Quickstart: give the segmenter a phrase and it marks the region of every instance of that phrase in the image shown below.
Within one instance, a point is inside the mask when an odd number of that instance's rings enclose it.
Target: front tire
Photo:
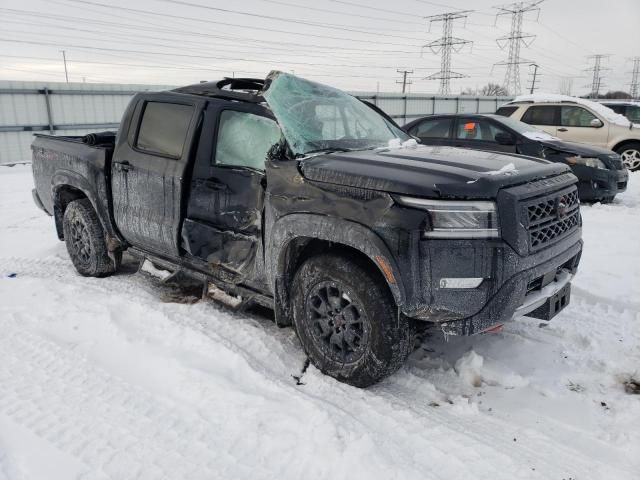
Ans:
[[[66,208],[63,219],[63,232],[68,253],[75,268],[82,276],[103,277],[116,272],[116,263],[109,257],[105,240],[105,233],[96,213],[88,199],[82,199],[71,202]]]
[[[640,142],[631,142],[617,149],[616,153],[620,154],[622,158],[624,164],[628,170],[633,171],[640,169]]]
[[[308,259],[300,266],[294,278],[292,291],[293,323],[303,347],[312,362],[318,369],[342,382],[358,387],[367,387],[398,370],[403,364],[413,347],[413,338],[409,319],[399,313],[383,278],[373,269],[338,254],[323,254]]]

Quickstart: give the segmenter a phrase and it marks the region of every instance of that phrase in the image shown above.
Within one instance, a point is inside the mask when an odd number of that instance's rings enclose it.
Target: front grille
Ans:
[[[530,251],[538,250],[555,242],[571,232],[579,226],[580,222],[579,202],[577,189],[573,187],[566,190],[549,194],[542,198],[526,201],[524,206],[526,213],[527,222],[525,226],[528,236]]]

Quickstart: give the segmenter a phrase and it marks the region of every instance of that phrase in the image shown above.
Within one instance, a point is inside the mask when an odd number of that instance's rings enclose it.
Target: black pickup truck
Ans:
[[[33,144],[34,201],[54,218],[59,240],[64,240],[75,269],[84,276],[105,276],[117,271],[123,250],[166,268],[203,280],[220,296],[235,299],[242,305],[256,303],[274,308],[277,325],[293,325],[310,360],[322,371],[354,386],[369,386],[399,368],[413,348],[414,331],[427,324],[449,334],[468,335],[488,331],[521,314],[548,320],[569,303],[571,277],[575,274],[582,250],[581,223],[575,177],[565,165],[520,156],[443,147],[420,146],[380,111],[339,90],[274,71],[265,80],[231,79],[194,85],[158,93],[140,93],[132,99],[117,134],[93,135],[86,144],[81,137],[38,136]]]

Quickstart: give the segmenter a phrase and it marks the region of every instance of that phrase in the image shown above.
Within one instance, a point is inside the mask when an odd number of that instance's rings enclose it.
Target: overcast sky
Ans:
[[[238,2],[211,0],[0,0],[0,80],[65,81],[61,50],[65,50],[70,82],[105,82],[178,85],[230,76],[262,77],[271,69],[287,70],[317,81],[352,90],[399,91],[397,69],[413,69],[411,91],[437,93],[439,82],[423,78],[440,70],[440,56],[420,47],[441,37],[442,24],[433,22],[430,29],[427,17],[465,8],[476,10],[454,24],[453,36],[474,41],[452,56],[452,69],[468,77],[451,81],[452,93],[494,82],[503,83],[505,69],[493,64],[507,59],[507,51],[499,48],[495,39],[509,34],[511,18],[507,15],[496,17],[495,0],[463,1],[383,0],[245,0]],[[530,47],[522,46],[521,58],[539,64],[539,91],[557,92],[561,82],[572,85],[571,94],[585,94],[591,81],[589,54],[606,54],[603,90],[628,90],[632,65],[627,58],[640,55],[640,0],[545,0],[538,11],[526,13],[522,31],[536,35]],[[530,68],[526,63],[520,67],[523,90],[529,86]]]

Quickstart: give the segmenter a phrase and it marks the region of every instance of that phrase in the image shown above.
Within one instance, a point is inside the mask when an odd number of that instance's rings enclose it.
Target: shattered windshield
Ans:
[[[293,153],[299,155],[322,151],[369,149],[388,145],[390,140],[397,139],[404,141],[410,137],[368,106],[354,97],[340,90],[299,78],[293,75],[280,72],[271,72],[267,78],[267,88],[263,95],[277,119]]]

